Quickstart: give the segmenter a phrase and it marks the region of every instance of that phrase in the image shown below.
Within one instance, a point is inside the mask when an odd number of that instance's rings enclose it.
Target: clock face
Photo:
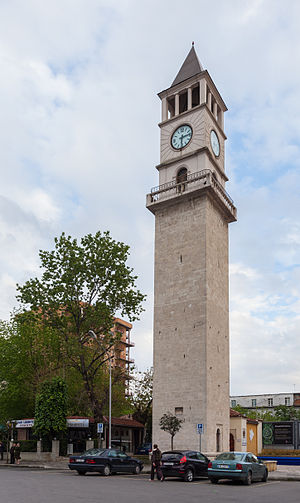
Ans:
[[[192,128],[188,125],[185,124],[178,127],[173,134],[171,138],[171,144],[174,149],[179,150],[183,148],[191,141],[192,135]]]
[[[211,142],[211,146],[214,153],[217,158],[220,154],[220,145],[218,137],[215,131],[213,130],[212,129],[210,136]]]

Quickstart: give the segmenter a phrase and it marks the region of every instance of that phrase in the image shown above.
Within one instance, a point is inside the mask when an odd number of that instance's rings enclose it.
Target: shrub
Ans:
[[[21,440],[20,443],[21,452],[36,452],[37,450],[37,441],[35,440]]]
[[[287,456],[300,457],[300,450],[277,449],[272,449],[268,448],[270,449],[263,449],[259,455],[260,456]]]

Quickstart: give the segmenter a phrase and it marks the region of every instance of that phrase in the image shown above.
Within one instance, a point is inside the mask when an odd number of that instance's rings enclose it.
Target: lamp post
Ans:
[[[110,355],[109,362],[109,449],[111,449],[111,398],[112,394],[111,392],[112,388],[111,369],[111,357]]]
[[[110,354],[109,359],[109,449],[111,449],[111,407],[112,389],[112,378],[111,361],[112,357]],[[93,330],[89,330],[88,333],[99,345],[99,342],[95,333]]]

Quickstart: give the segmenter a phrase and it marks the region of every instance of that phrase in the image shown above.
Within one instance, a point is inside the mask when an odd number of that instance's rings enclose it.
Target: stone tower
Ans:
[[[170,435],[159,428],[159,421],[164,413],[169,412],[183,420],[182,427],[174,439],[174,448],[199,449],[199,437],[196,424],[203,423],[204,431],[201,440],[202,452],[215,452],[229,448],[229,369],[228,258],[228,223],[236,221],[236,209],[232,200],[225,190],[224,150],[226,137],[224,131],[224,113],[227,108],[208,72],[203,69],[193,46],[171,86],[159,94],[162,104],[162,114],[160,143],[159,186],[153,188],[147,196],[147,207],[155,216],[154,314],[154,380],[153,403],[153,439],[163,451],[170,448]]]

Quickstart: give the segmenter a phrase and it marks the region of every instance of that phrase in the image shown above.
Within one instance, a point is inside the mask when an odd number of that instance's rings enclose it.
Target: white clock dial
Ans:
[[[213,129],[210,134],[211,146],[214,153],[217,158],[220,154],[220,145],[218,137],[215,131]]]
[[[171,138],[171,144],[174,149],[178,150],[183,148],[191,141],[192,135],[192,129],[189,125],[185,124],[178,127],[173,134]]]

